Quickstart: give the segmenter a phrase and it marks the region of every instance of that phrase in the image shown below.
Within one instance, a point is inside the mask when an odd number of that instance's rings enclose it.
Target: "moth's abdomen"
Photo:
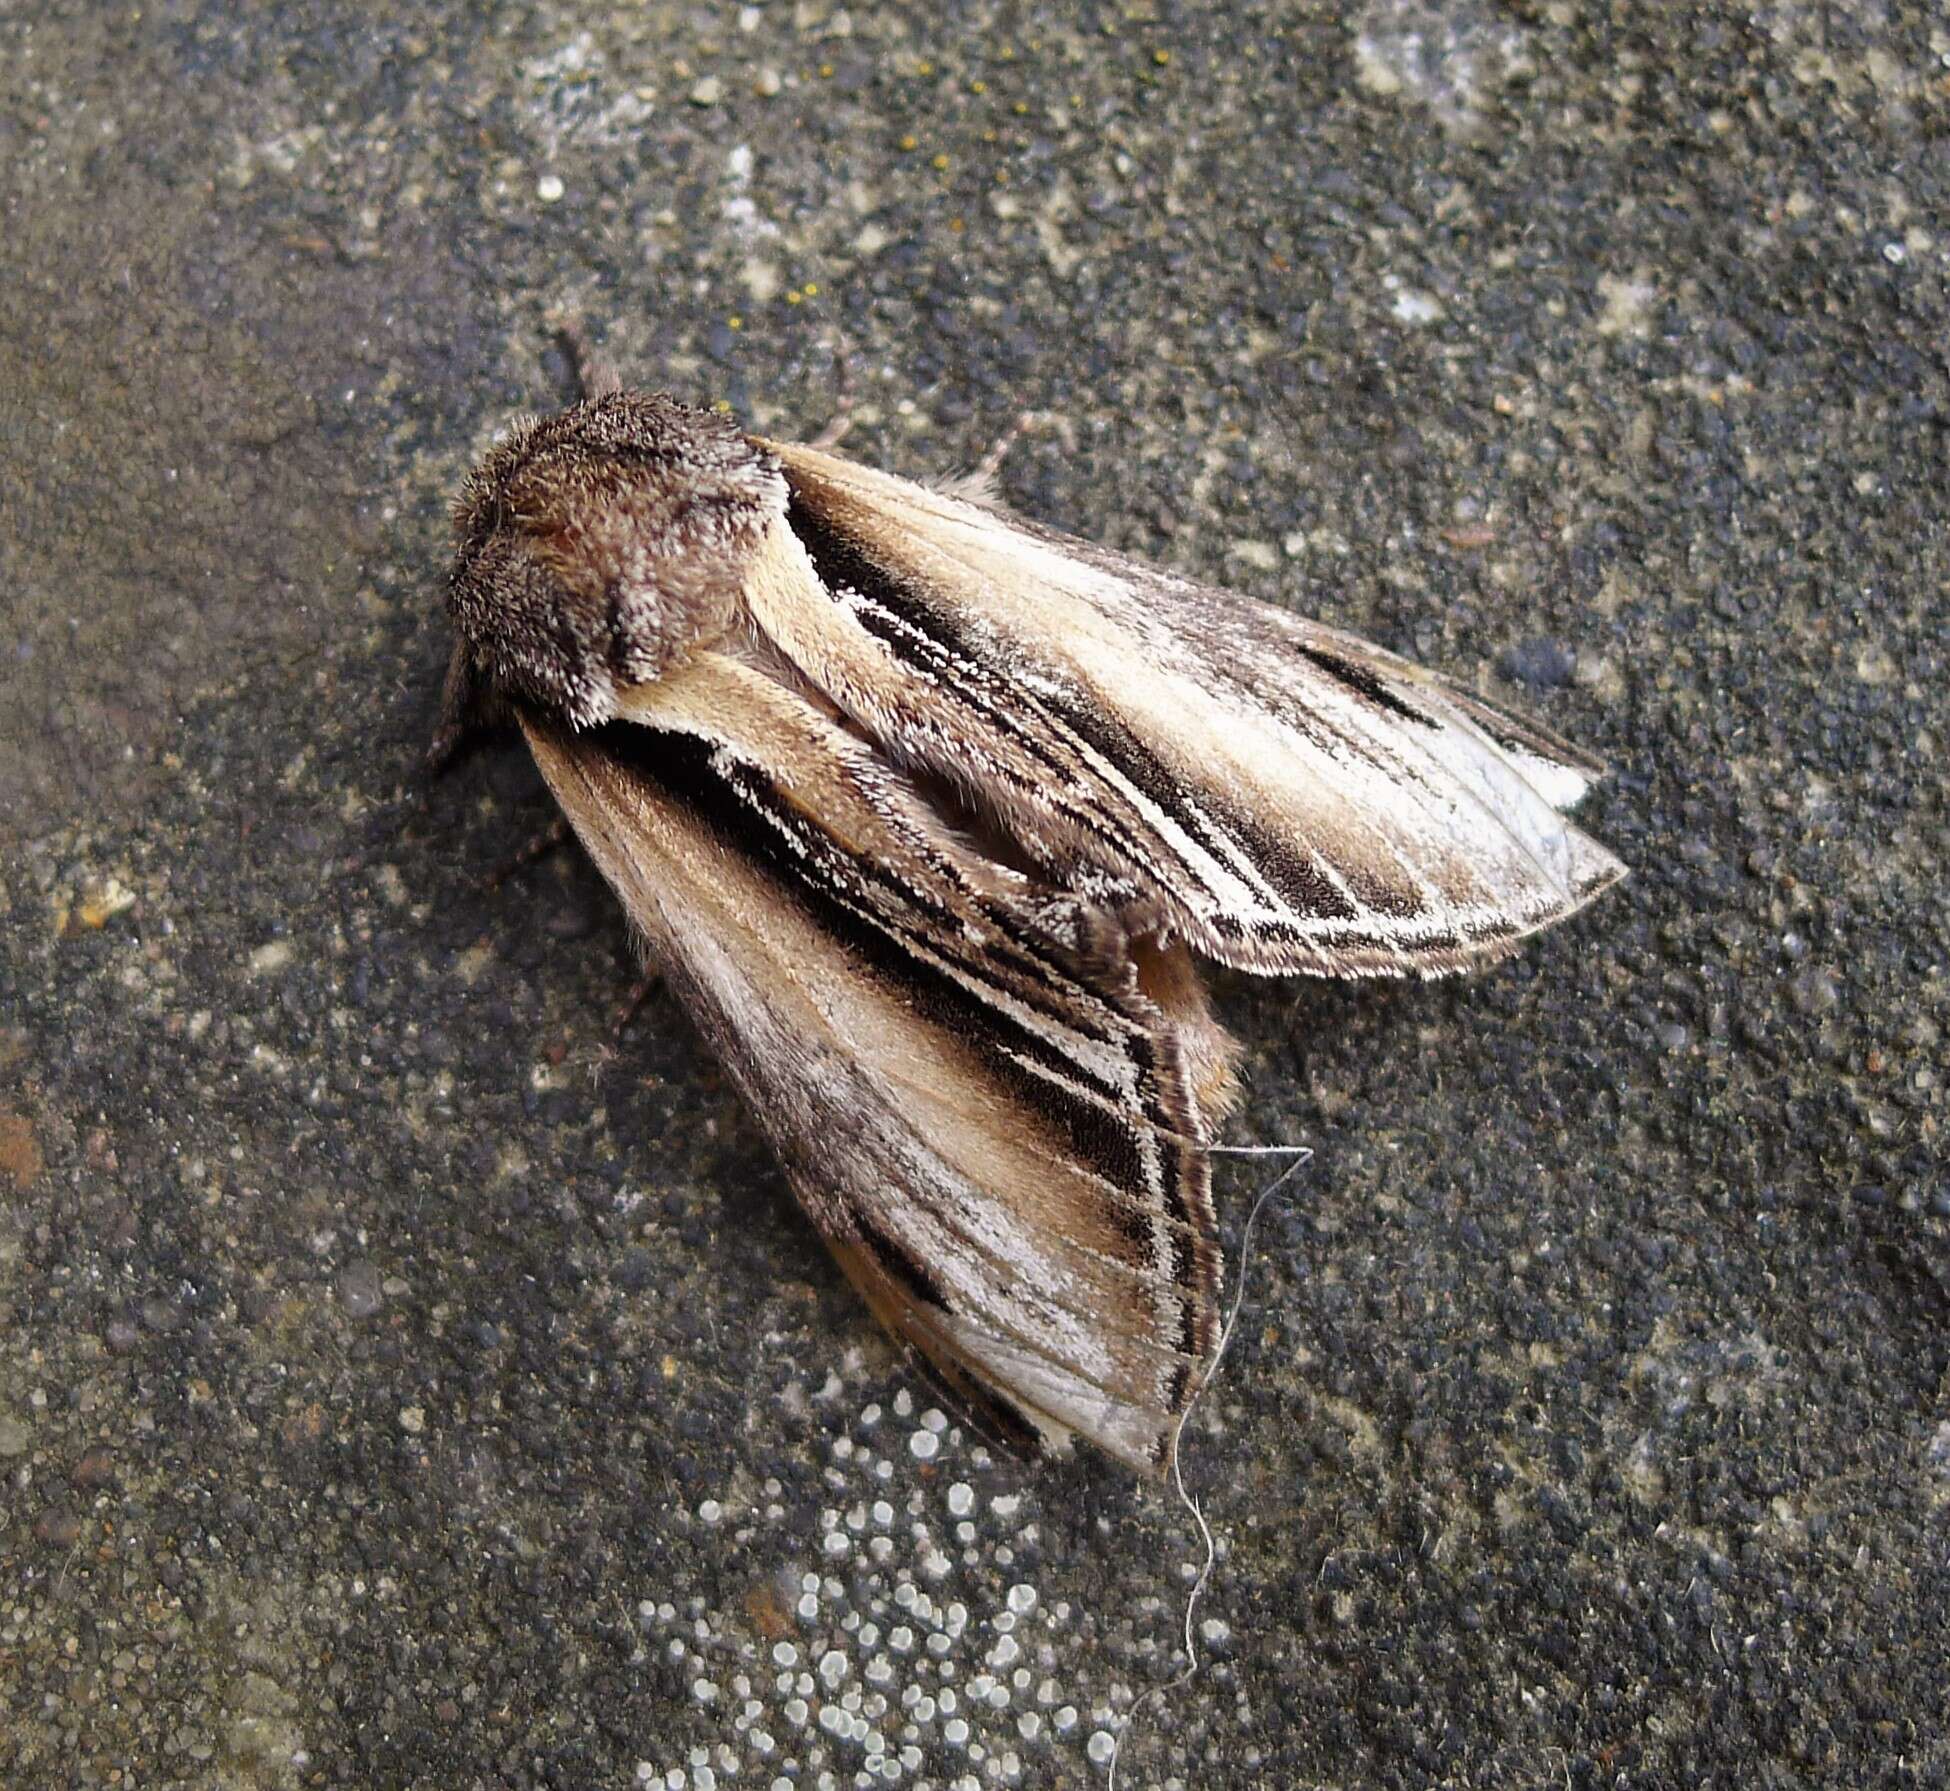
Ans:
[[[786,487],[776,464],[724,418],[660,395],[617,391],[514,428],[471,475],[455,510],[455,552],[447,604],[479,681],[578,729],[614,718],[622,691],[663,677],[737,625],[747,573],[768,529],[785,511]]]

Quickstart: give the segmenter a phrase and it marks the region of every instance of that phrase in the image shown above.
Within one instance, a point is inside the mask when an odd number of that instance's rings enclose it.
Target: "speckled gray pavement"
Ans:
[[[843,343],[858,397],[851,453],[914,474],[965,467],[1023,408],[1056,415],[1010,454],[1003,490],[1028,515],[1351,625],[1540,715],[1615,767],[1586,820],[1634,866],[1632,881],[1492,975],[1413,989],[1223,983],[1252,1088],[1233,1137],[1310,1142],[1318,1156],[1257,1232],[1235,1351],[1189,1432],[1188,1471],[1221,1541],[1193,1679],[1140,1708],[1120,1766],[1129,1786],[1908,1786],[1950,1782],[1950,1174],[1945,1165],[1950,22],[1930,4],[925,5],[7,7],[0,90],[0,1771],[5,1787],[1093,1786],[1139,1694],[1172,1680],[1195,1537],[1174,1502],[1095,1458],[1033,1470],[991,1456],[935,1410],[832,1268],[681,1013],[657,996],[612,1049],[606,1019],[631,962],[617,907],[572,853],[494,891],[487,879],[549,813],[520,753],[486,751],[429,790],[418,772],[444,661],[445,502],[496,427],[566,388],[547,320],[576,315],[621,369],[791,434],[827,419]],[[1229,1240],[1265,1169],[1224,1171]]]

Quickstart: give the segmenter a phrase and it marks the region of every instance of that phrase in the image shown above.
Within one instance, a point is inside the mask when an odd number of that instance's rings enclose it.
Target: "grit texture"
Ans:
[[[1128,1719],[1120,1783],[1182,1787],[1935,1785],[1950,1775],[1950,1174],[1946,1162],[1950,25],[1928,4],[947,4],[223,6],[9,7],[0,18],[0,1275],[0,1782],[10,1788],[1099,1786]],[[1034,518],[1349,625],[1539,716],[1612,765],[1584,820],[1633,867],[1628,883],[1491,974],[1435,987],[1222,983],[1249,1055],[1236,1141],[1303,1141],[1316,1158],[1257,1227],[1234,1349],[1188,1432],[1187,1471],[1221,1543],[1186,1682],[1179,1623],[1198,1541],[1176,1502],[1097,1458],[1035,1469],[990,1455],[894,1356],[795,1210],[756,1133],[667,995],[610,1038],[632,953],[616,904],[573,853],[493,890],[489,876],[549,814],[524,756],[488,750],[429,788],[418,766],[439,707],[447,500],[497,427],[564,394],[555,317],[578,318],[618,368],[787,436],[819,429],[849,368],[856,457],[916,475],[966,467],[1024,409],[1042,415],[1002,467],[1007,501]],[[1264,1169],[1224,1171],[1229,1245]]]

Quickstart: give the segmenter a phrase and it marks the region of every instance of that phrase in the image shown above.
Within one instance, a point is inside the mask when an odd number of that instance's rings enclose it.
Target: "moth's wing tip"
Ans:
[[[1491,740],[1546,802],[1560,813],[1569,813],[1612,773],[1609,763],[1548,727],[1489,700],[1482,699],[1445,681],[1444,688],[1459,709]]]
[[[828,1236],[829,1249],[875,1315],[920,1371],[942,1390],[978,1434],[1008,1455],[1026,1460],[1061,1461],[1074,1457],[1079,1437],[1149,1480],[1160,1481],[1168,1475],[1186,1401],[1176,1407],[1105,1404],[1102,1421],[1093,1423],[1087,1409],[1060,1415],[1033,1401],[1020,1383],[997,1374],[971,1345],[980,1322],[943,1314],[940,1322],[908,1296],[871,1251]]]
[[[1582,873],[1576,888],[1579,908],[1631,875],[1631,867],[1599,842],[1580,832],[1578,837],[1587,854],[1589,865]]]
[[[1527,789],[1557,817],[1568,817],[1611,772],[1607,763],[1546,727],[1426,673],[1427,679],[1446,694],[1466,725],[1475,728]],[[1627,875],[1629,867],[1597,839],[1566,818],[1561,820],[1561,843],[1552,856],[1559,860],[1560,901],[1545,904],[1520,937],[1574,914]]]

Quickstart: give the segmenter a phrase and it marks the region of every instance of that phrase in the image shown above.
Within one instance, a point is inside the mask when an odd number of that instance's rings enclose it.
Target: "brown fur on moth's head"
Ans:
[[[616,714],[618,687],[655,680],[735,625],[747,568],[766,531],[785,512],[786,486],[777,465],[725,418],[663,396],[621,390],[590,399],[555,416],[519,422],[471,474],[454,509],[455,555],[446,602],[477,682],[580,729]]]

